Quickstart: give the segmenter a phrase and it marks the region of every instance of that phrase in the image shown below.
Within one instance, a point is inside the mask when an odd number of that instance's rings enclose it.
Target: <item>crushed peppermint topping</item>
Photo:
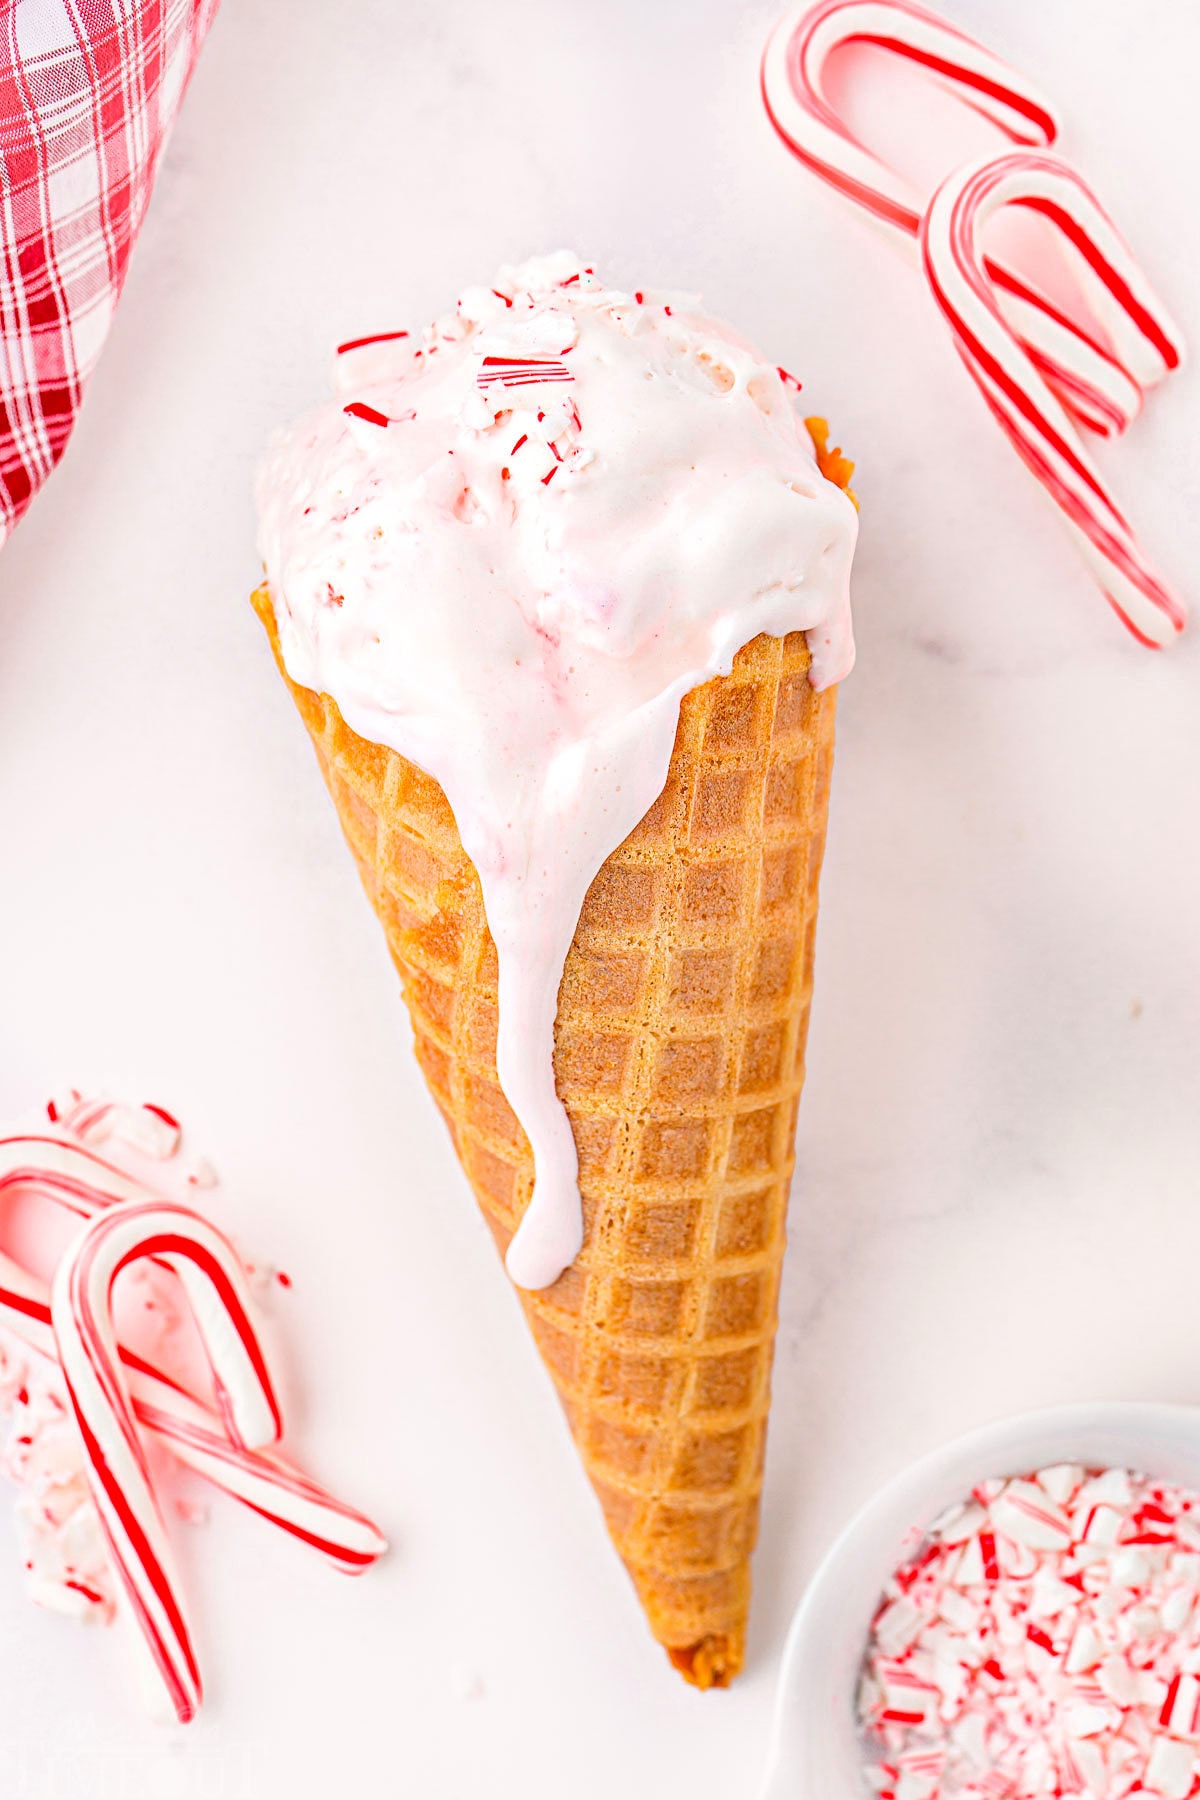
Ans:
[[[575,378],[565,363],[557,359],[526,359],[493,355],[484,355],[476,380],[481,391],[497,383],[508,388],[559,382],[570,382]]]
[[[50,1367],[25,1358],[18,1343],[0,1331],[0,1472],[17,1485],[19,1527],[29,1596],[43,1607],[77,1617],[110,1622],[115,1612],[115,1582],[98,1517],[88,1487],[83,1448],[61,1384]]]
[[[367,404],[362,402],[354,402],[342,408],[347,416],[357,418],[381,428],[386,428],[390,422],[388,416]]]
[[[881,1800],[1123,1800],[1128,1796],[1181,1800],[1200,1795],[1200,1495],[1120,1469],[1092,1471],[1063,1463],[1024,1478],[988,1481],[940,1516],[885,1588],[873,1624],[857,1697],[871,1790]]]
[[[355,338],[339,344],[336,348],[336,355],[341,356],[356,350],[382,343],[389,343],[408,338],[410,334],[405,330],[396,330]]]

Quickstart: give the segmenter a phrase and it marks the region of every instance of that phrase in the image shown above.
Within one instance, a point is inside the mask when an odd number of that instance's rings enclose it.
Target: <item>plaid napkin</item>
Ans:
[[[164,146],[218,0],[0,0],[0,544],[4,541],[65,448],[86,383],[103,348]]]

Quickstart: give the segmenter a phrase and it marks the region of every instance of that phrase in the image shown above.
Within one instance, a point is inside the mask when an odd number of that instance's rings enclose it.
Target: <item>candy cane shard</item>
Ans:
[[[865,148],[836,113],[826,90],[825,75],[829,55],[846,44],[864,43],[889,50],[922,69],[1019,144],[1048,146],[1057,138],[1058,122],[1050,101],[1017,70],[925,8],[899,0],[819,0],[818,5],[798,4],[785,13],[768,41],[762,64],[762,93],[768,114],[780,137],[802,163],[834,188],[907,237],[916,238],[923,206],[907,179]],[[1087,427],[1103,434],[1120,432],[1138,415],[1144,385],[1096,337],[1065,314],[1030,281],[993,258],[987,266],[1018,336],[1062,401]]]
[[[280,1415],[263,1351],[250,1316],[250,1295],[235,1249],[215,1228],[189,1210],[153,1201],[119,1205],[89,1221],[59,1267],[52,1291],[51,1314],[59,1358],[87,1456],[89,1483],[115,1568],[177,1718],[183,1723],[195,1716],[202,1697],[201,1679],[181,1600],[174,1560],[154,1491],[112,1320],[112,1287],[119,1272],[141,1256],[159,1257],[179,1274],[212,1368],[220,1410],[235,1442],[249,1449],[275,1442],[281,1434]]]
[[[980,241],[986,221],[1000,208],[1014,203],[1041,213],[1057,227],[1085,267],[1093,306],[1103,313],[1115,354],[1147,383],[1179,364],[1183,352],[1179,333],[1097,199],[1071,168],[1044,152],[1016,151],[978,160],[949,176],[937,191],[922,221],[920,240],[923,266],[933,293],[954,334],[958,350],[989,407],[1022,458],[1050,493],[1111,605],[1137,639],[1152,648],[1170,644],[1186,622],[1186,608],[1148,558],[1087,453],[1065,409],[1003,315]]]
[[[1030,1795],[1184,1798],[1195,1791],[1200,1684],[1193,1675],[1199,1632],[1195,1578],[1198,1496],[1115,1468],[1090,1475],[1079,1465],[1056,1465],[1024,1477],[984,1484],[990,1493],[948,1510],[888,1581],[874,1619],[860,1681],[857,1714],[871,1762],[867,1781],[879,1799],[967,1793],[975,1800],[1021,1800]],[[1092,1534],[1100,1514],[1107,1520],[1099,1543]]]
[[[361,1572],[387,1550],[386,1539],[366,1516],[342,1502],[276,1452],[235,1445],[212,1409],[148,1361],[122,1348],[121,1352],[139,1425],[156,1436],[175,1458],[347,1572]],[[146,1201],[147,1189],[91,1151],[50,1135],[33,1133],[0,1137],[0,1204],[7,1193],[34,1193],[84,1220],[120,1202]],[[48,1286],[0,1251],[0,1322],[38,1354],[57,1361]],[[73,1132],[100,1117],[93,1109],[70,1116]]]

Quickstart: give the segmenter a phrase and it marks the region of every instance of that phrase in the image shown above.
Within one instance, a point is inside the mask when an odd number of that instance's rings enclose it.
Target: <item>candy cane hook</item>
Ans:
[[[966,366],[1014,447],[1051,495],[1111,605],[1138,640],[1154,648],[1170,643],[1186,623],[1186,607],[1151,563],[1086,452],[1068,416],[1002,314],[980,242],[986,221],[1002,206],[1016,204],[1039,211],[1059,229],[1080,258],[1121,358],[1150,376],[1178,365],[1182,354],[1179,333],[1097,199],[1078,175],[1055,157],[1028,150],[982,159],[951,175],[937,191],[922,222],[921,245],[924,270]]]
[[[766,46],[762,70],[763,96],[773,124],[797,157],[826,181],[888,223],[915,237],[922,209],[908,181],[861,145],[834,110],[825,87],[826,64],[833,51],[856,41],[885,48],[923,68],[1019,143],[1048,146],[1057,138],[1058,122],[1050,102],[1015,69],[935,14],[907,0],[823,0],[815,6],[801,2],[781,18]]]
[[[159,1439],[174,1457],[346,1571],[362,1571],[385,1551],[387,1543],[373,1523],[273,1452],[247,1449],[232,1442],[210,1408],[148,1361],[122,1349],[137,1423]],[[47,1132],[0,1136],[0,1203],[9,1193],[34,1194],[83,1220],[123,1202],[145,1202],[148,1189],[88,1148]],[[48,1286],[0,1250],[0,1322],[40,1355],[57,1360]],[[99,1105],[73,1115],[69,1129],[77,1131],[100,1113]]]
[[[52,1290],[51,1311],[59,1357],[87,1455],[89,1483],[114,1564],[161,1681],[180,1722],[193,1718],[202,1698],[202,1683],[182,1605],[174,1560],[152,1484],[117,1343],[112,1314],[112,1288],[119,1271],[143,1256],[160,1258],[177,1272],[190,1302],[213,1372],[219,1407],[235,1440],[249,1449],[276,1441],[282,1433],[280,1416],[265,1358],[250,1316],[250,1295],[236,1251],[216,1229],[186,1208],[151,1202],[118,1205],[89,1222],[61,1263]]]
[[[767,43],[762,66],[762,92],[768,114],[782,140],[804,166],[907,239],[917,237],[923,206],[907,179],[865,148],[836,112],[826,88],[826,65],[833,52],[851,43],[867,43],[904,58],[987,118],[1016,143],[1046,147],[1056,140],[1059,124],[1050,102],[1019,71],[925,8],[905,0],[821,0],[814,6],[801,2],[783,16]],[[1140,411],[1143,384],[1099,339],[1065,314],[1033,284],[997,259],[986,264],[1010,319],[1040,371],[1080,422],[1103,435],[1122,431]]]

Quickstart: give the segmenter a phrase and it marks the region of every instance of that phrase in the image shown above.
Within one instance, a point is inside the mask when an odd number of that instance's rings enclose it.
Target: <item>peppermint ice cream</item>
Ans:
[[[499,963],[497,1073],[533,1150],[537,1187],[507,1256],[513,1280],[532,1289],[551,1283],[579,1252],[582,1236],[576,1145],[554,1085],[553,1042],[559,983],[584,898],[602,863],[644,816],[665,783],[683,694],[730,668],[736,652],[760,633],[806,632],[818,689],[845,676],[853,659],[847,583],[857,517],[845,495],[821,475],[793,394],[795,382],[685,296],[606,288],[578,259],[562,253],[503,272],[494,286],[467,289],[452,312],[417,337],[397,332],[344,345],[336,360],[337,397],[278,438],[259,480],[260,542],[286,672],[297,685],[332,697],[353,731],[412,760],[441,784],[478,877]]]

